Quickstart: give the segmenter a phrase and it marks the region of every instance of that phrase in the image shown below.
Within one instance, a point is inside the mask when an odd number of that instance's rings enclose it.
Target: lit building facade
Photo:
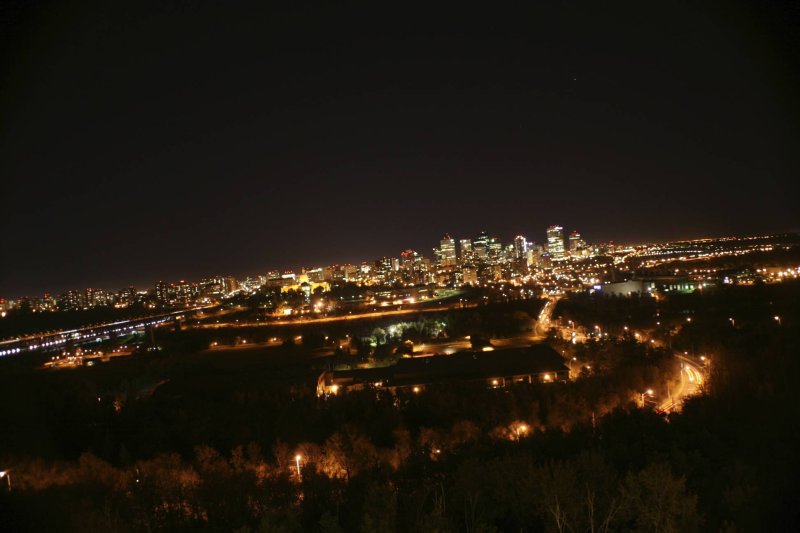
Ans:
[[[563,226],[553,225],[547,229],[548,252],[552,261],[562,261],[567,257],[565,256]]]

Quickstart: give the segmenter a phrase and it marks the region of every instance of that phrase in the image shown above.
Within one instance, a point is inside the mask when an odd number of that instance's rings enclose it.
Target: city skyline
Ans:
[[[726,16],[698,4],[643,10],[642,5],[529,6],[515,11],[399,9],[387,16],[381,5],[354,11],[336,7],[178,5],[128,7],[91,2],[54,7],[43,3],[11,2],[3,19],[4,58],[9,66],[0,107],[0,173],[3,177],[3,212],[0,218],[0,294],[92,284],[114,285],[232,270],[245,271],[385,255],[403,247],[422,249],[439,238],[439,227],[459,236],[481,231],[512,237],[566,219],[595,239],[629,242],[800,230],[796,199],[798,172],[796,78],[790,74],[797,61],[792,13],[780,5],[727,5]]]
[[[245,272],[234,267],[224,268],[220,271],[208,272],[200,276],[180,275],[169,278],[161,278],[153,280],[125,281],[112,286],[93,282],[88,284],[84,287],[78,286],[64,287],[60,289],[49,291],[40,291],[27,294],[18,294],[0,293],[0,298],[10,299],[44,295],[57,295],[69,291],[99,288],[104,290],[133,287],[138,290],[144,287],[151,289],[159,283],[164,281],[171,283],[188,280],[197,281],[233,273],[238,277],[256,275],[272,272],[302,271],[331,265],[356,264],[371,263],[381,258],[392,257],[398,258],[404,250],[412,250],[427,258],[435,259],[436,251],[429,246],[414,247],[407,246],[398,248],[392,253],[384,254],[369,259],[362,253],[362,258],[346,261],[329,261],[321,260],[300,265],[268,265],[259,269]],[[455,239],[455,249],[460,259],[463,246]],[[450,233],[444,232],[441,239],[448,237]],[[547,240],[544,236],[540,242],[546,245]],[[534,239],[527,241],[532,244],[540,241]],[[482,231],[474,234],[476,236],[481,233],[487,233]],[[495,239],[497,235],[491,234]],[[522,234],[517,234],[513,239]]]
[[[438,246],[422,246],[414,248],[406,246],[389,253],[369,258],[362,254],[361,258],[342,261],[328,261],[322,260],[308,263],[282,266],[268,265],[261,268],[246,271],[233,268],[225,268],[212,272],[206,272],[199,275],[178,275],[170,278],[164,277],[136,282],[131,280],[112,285],[92,282],[82,285],[67,286],[54,290],[35,290],[24,294],[11,292],[0,293],[0,301],[13,301],[21,299],[47,297],[54,298],[72,293],[98,290],[111,294],[124,292],[132,288],[138,292],[147,292],[158,291],[159,284],[164,283],[169,285],[182,284],[196,285],[205,281],[230,277],[240,280],[277,273],[282,274],[300,274],[324,268],[369,265],[373,267],[383,260],[401,261],[402,255],[407,252],[413,252],[434,264],[438,264],[441,259]],[[524,245],[529,249],[536,245],[540,252],[549,253],[551,243],[549,237],[551,230],[556,229],[560,232],[563,244],[563,256],[555,261],[576,259],[572,254],[574,245],[572,237],[577,235],[576,243],[598,250],[612,245],[621,249],[684,242],[732,238],[761,238],[776,235],[796,235],[792,232],[774,232],[761,234],[733,235],[708,235],[684,239],[662,240],[652,240],[641,242],[625,242],[612,240],[584,240],[586,233],[570,226],[552,225],[541,231],[540,239],[530,238],[520,232],[505,240],[490,232],[480,231],[469,236],[459,235],[452,237],[450,232],[443,232],[435,242],[442,244],[449,238],[454,242],[455,262],[451,266],[460,268],[464,266],[464,256],[465,242],[471,252],[478,236],[484,235],[504,246],[512,246],[519,250],[518,239],[522,238]]]
[[[0,529],[11,531],[460,532],[499,531],[800,531],[800,442],[797,385],[800,379],[800,1],[697,2],[592,1],[505,3],[178,1],[143,2],[6,0],[0,2],[0,442]]]

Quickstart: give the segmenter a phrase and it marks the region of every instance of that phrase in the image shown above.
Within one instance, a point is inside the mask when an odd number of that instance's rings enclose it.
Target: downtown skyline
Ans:
[[[59,6],[10,2],[3,35],[8,68],[1,101],[0,170],[4,183],[0,238],[0,294],[29,293],[72,286],[138,284],[231,270],[239,272],[383,256],[407,247],[425,250],[444,228],[454,234],[532,235],[554,221],[568,221],[597,241],[642,242],[800,230],[796,204],[798,158],[794,26],[787,5],[728,5],[725,13],[695,5],[643,10],[641,5],[530,6],[516,11],[397,10],[388,15],[378,6],[355,12],[335,7],[173,5],[128,7],[96,3]]]
[[[570,252],[570,233],[577,233],[586,249],[591,251],[583,259],[606,253],[615,249],[620,250],[704,240],[761,238],[772,235],[795,235],[791,232],[774,232],[757,235],[704,235],[693,238],[636,242],[588,239],[586,234],[570,226],[551,225],[537,233],[536,237],[520,233],[505,237],[485,231],[481,231],[466,235],[443,232],[433,241],[418,247],[407,246],[394,249],[387,253],[370,256],[363,253],[352,259],[337,261],[316,260],[300,264],[277,265],[272,263],[248,270],[238,269],[233,265],[215,270],[189,275],[190,267],[174,276],[136,280],[131,276],[113,284],[91,281],[87,283],[62,287],[52,290],[35,289],[26,293],[12,290],[0,294],[0,301],[14,301],[24,298],[57,297],[68,293],[98,290],[109,295],[133,289],[142,293],[146,291],[152,292],[160,283],[173,284],[193,284],[231,277],[237,280],[266,278],[271,274],[298,274],[331,267],[354,267],[358,269],[366,264],[373,268],[382,260],[401,261],[404,252],[413,251],[434,266],[438,264],[437,255],[438,244],[449,236],[454,242],[458,268],[463,267],[463,240],[475,242],[475,238],[485,234],[504,248],[513,246],[521,236],[528,247],[536,247],[539,253],[548,253],[550,244],[548,237],[550,228],[558,227],[564,242],[565,260],[573,261],[580,258],[573,257]],[[355,280],[360,284],[364,280]]]

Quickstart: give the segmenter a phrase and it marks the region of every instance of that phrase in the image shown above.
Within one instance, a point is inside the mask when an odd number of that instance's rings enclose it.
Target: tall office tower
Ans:
[[[580,249],[583,248],[583,245],[580,233],[576,231],[571,231],[569,238],[569,249],[570,255],[574,256],[578,255]]]
[[[487,248],[487,258],[489,263],[494,265],[499,264],[502,260],[502,244],[497,238],[493,237],[488,241]]]
[[[502,262],[509,262],[515,260],[517,257],[516,247],[514,243],[511,243],[504,246],[502,250],[501,255]]]
[[[528,244],[526,239],[523,235],[518,235],[514,240],[514,246],[516,258],[522,258],[527,256]]]
[[[478,262],[486,262],[488,255],[488,248],[489,238],[486,232],[481,232],[477,238],[473,242],[473,247],[474,256]]]
[[[450,268],[456,266],[456,248],[454,239],[447,233],[440,242],[440,246],[438,251],[439,259],[439,266],[443,268]]]
[[[223,280],[223,284],[224,290],[227,294],[233,293],[234,291],[238,290],[238,282],[234,277],[230,276],[226,276]]]
[[[460,260],[462,263],[470,261],[472,258],[472,243],[471,239],[460,239]]]
[[[553,261],[563,261],[565,258],[564,242],[563,227],[554,224],[547,229],[548,253]]]

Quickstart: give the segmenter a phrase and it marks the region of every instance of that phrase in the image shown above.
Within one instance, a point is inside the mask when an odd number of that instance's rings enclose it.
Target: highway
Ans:
[[[0,357],[28,351],[47,350],[56,349],[70,341],[78,344],[100,339],[106,336],[128,332],[148,326],[157,325],[174,319],[186,314],[207,309],[209,306],[187,309],[108,323],[72,329],[26,335],[0,341]]]
[[[238,327],[266,327],[300,325],[307,325],[345,321],[349,321],[415,314],[448,311],[454,309],[477,307],[477,304],[454,303],[450,305],[424,308],[413,308],[378,311],[329,317],[267,320],[269,321],[231,322],[224,322],[204,324],[187,324],[186,327],[194,328],[211,329]]]
[[[658,410],[667,413],[680,410],[682,404],[685,399],[700,392],[705,381],[705,371],[700,369],[705,365],[702,359],[700,364],[694,359],[682,354],[674,354],[681,364],[680,381],[677,389],[671,391],[671,397],[668,398],[658,406]]]

